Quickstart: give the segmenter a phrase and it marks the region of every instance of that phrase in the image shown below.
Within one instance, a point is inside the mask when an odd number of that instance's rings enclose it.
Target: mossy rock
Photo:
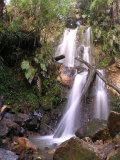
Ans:
[[[56,150],[53,156],[53,160],[101,160],[101,158],[100,157],[96,155],[96,153],[91,150],[87,149],[88,148],[83,147],[82,143],[80,141],[79,142],[77,138],[72,137],[71,139],[61,144]]]
[[[111,140],[111,135],[110,137],[109,131],[107,125],[107,121],[105,120],[95,119],[93,119],[87,123],[82,127],[79,128],[75,133],[75,135],[81,139],[82,138],[86,137],[90,137],[93,141],[100,140],[102,139],[103,141],[107,141]]]
[[[120,134],[120,113],[113,111],[111,111],[108,118],[108,126],[111,137],[114,138],[119,132]]]

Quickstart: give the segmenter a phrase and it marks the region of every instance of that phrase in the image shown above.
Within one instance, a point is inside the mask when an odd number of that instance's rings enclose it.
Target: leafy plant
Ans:
[[[36,69],[34,68],[33,67],[29,62],[30,61],[24,60],[23,61],[21,65],[21,67],[24,71],[25,68],[25,76],[28,80],[29,79],[32,77],[34,78],[35,72],[36,74]]]

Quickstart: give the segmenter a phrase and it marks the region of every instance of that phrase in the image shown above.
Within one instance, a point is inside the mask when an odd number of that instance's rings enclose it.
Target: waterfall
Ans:
[[[40,138],[36,139],[36,143],[39,143],[40,148],[44,148],[46,147],[53,148],[57,148],[53,145],[55,144],[59,145],[60,144],[74,135],[76,130],[83,124],[82,119],[84,122],[84,114],[83,107],[86,107],[86,100],[82,104],[80,100],[82,92],[86,82],[87,77],[88,69],[84,64],[80,64],[79,62],[75,62],[75,56],[82,58],[87,62],[92,65],[92,60],[91,37],[91,28],[89,27],[90,28],[84,30],[82,34],[82,38],[81,42],[79,46],[76,45],[76,36],[78,28],[74,29],[65,29],[63,36],[62,42],[61,42],[56,51],[55,56],[59,56],[60,55],[65,54],[65,59],[58,61],[63,64],[64,68],[64,72],[69,76],[71,75],[70,69],[74,71],[74,74],[78,73],[76,70],[80,68],[80,66],[84,67],[86,71],[76,75],[74,81],[73,85],[70,91],[70,93],[66,107],[65,113],[64,114],[54,134],[55,135],[47,136],[40,136]],[[105,84],[97,75],[96,77],[96,82],[95,80],[96,86],[96,93],[95,101],[96,101],[94,109],[94,117],[97,118],[103,119],[107,119],[109,111],[108,106],[107,93],[105,88]],[[99,71],[102,73],[103,75],[103,71]],[[87,115],[86,118],[88,116],[86,112],[85,114]],[[89,97],[89,92],[88,95]],[[94,92],[93,95],[94,97]]]
[[[68,103],[66,107],[67,107],[67,110],[58,127],[54,135],[55,138],[61,137],[65,137],[74,135],[75,132],[78,127],[80,127],[80,114],[81,114],[80,110],[81,106],[80,101],[81,94],[86,81],[87,72],[83,72],[83,73],[77,75],[74,81],[73,88],[72,86],[70,97],[69,95]]]
[[[88,29],[84,30],[82,34],[82,44],[81,45],[83,46],[84,50],[83,56],[83,60],[89,63],[89,64],[93,64],[92,63],[91,57],[92,59],[91,50],[91,46],[92,36],[90,35],[92,35],[91,31],[91,27],[88,27]],[[83,66],[86,68],[87,68],[84,64]]]
[[[94,117],[97,118],[107,120],[109,114],[108,101],[107,92],[106,90],[104,81],[99,78],[99,76],[97,76],[96,79],[96,101],[94,109],[95,110],[94,113]],[[102,75],[104,74],[103,70],[99,70],[99,71]]]
[[[63,36],[62,42],[61,43],[58,47],[55,53],[55,57],[56,56],[64,54],[65,56],[65,58],[63,60],[57,61],[64,64],[62,65],[64,65],[68,67],[74,67],[75,54],[76,50],[76,36],[78,28],[74,29],[65,29]]]

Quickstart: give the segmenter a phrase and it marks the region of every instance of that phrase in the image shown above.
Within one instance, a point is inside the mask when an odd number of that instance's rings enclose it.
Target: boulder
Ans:
[[[14,139],[14,143],[13,141],[14,146],[11,147],[11,150],[16,153],[19,157],[19,160],[32,160],[36,160],[36,158],[34,159],[34,156],[36,156],[37,147],[33,144],[27,139],[23,137],[24,138],[18,139],[20,138]]]
[[[38,150],[38,147],[26,138],[22,137],[20,137],[17,139],[19,144],[25,148],[27,150],[31,149],[32,150],[35,152],[39,151]]]
[[[73,71],[72,70],[71,68],[71,72],[73,72],[73,73],[72,75],[68,74],[69,71],[67,67],[66,68],[63,66],[61,66],[59,70],[59,74],[57,78],[57,81],[61,82],[62,84],[68,86],[72,86],[73,82],[73,78],[71,77],[75,74],[74,71],[75,72],[73,68]]]
[[[105,120],[96,119],[92,119],[92,120],[88,122],[83,126],[78,129],[75,133],[76,136],[80,138],[80,139],[85,137],[89,137],[94,141],[98,140],[102,140],[106,142],[111,140],[111,135],[110,137],[109,131],[107,125],[107,121]]]
[[[12,143],[11,142],[11,138],[5,137],[3,138],[1,138],[0,142],[1,140],[0,144],[1,148],[8,150],[11,150]]]
[[[108,154],[107,159],[108,160],[119,160],[120,158],[120,133],[118,134],[117,134],[113,140],[112,141],[112,142],[114,145],[115,146],[113,151]]]
[[[57,148],[53,156],[53,160],[81,160],[79,159],[83,160],[81,159],[86,160],[101,160],[103,159],[100,154],[99,151],[95,153],[93,150],[94,150],[93,147],[88,146],[90,147],[88,147],[87,143],[83,142],[83,140],[81,140],[75,137],[72,137],[72,138],[68,140],[63,143],[58,147]]]
[[[32,120],[32,116],[27,114],[22,113],[18,113],[17,115],[21,120],[22,118],[22,122],[30,122]]]
[[[31,121],[27,123],[26,124],[26,128],[27,128],[31,131],[35,131],[36,130],[37,131],[38,130],[40,126],[40,121],[38,124],[38,119],[35,117],[33,117]]]
[[[19,124],[23,123],[22,122],[22,119],[15,114],[7,113],[5,113],[4,118],[7,119],[8,119]]]
[[[105,76],[107,76],[107,80],[111,83],[119,88],[120,88],[120,69],[117,61],[115,61],[115,63],[107,67],[106,71],[107,75]],[[112,92],[110,93],[113,93],[113,95],[118,95],[119,97],[119,93],[112,88],[113,87],[107,86],[108,90]]]
[[[120,113],[113,111],[111,111],[108,118],[108,127],[111,137],[114,138],[120,131]]]
[[[21,128],[17,123],[10,121],[12,120],[2,119],[0,122],[0,137],[6,137],[8,133],[14,135],[16,135],[17,136],[22,134],[21,129]]]
[[[4,120],[1,120],[0,123],[0,137],[5,137],[9,131],[8,127]]]
[[[18,160],[18,156],[13,152],[11,152],[11,151],[0,148],[0,160]]]

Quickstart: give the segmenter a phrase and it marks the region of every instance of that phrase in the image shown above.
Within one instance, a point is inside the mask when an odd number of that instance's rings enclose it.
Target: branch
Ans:
[[[116,86],[107,81],[103,76],[98,70],[96,70],[96,74],[104,81],[106,85],[108,85],[118,92],[120,95],[120,88],[119,88]]]
[[[76,58],[77,60],[83,63],[89,68],[90,68],[88,76],[87,81],[82,92],[81,100],[84,98],[90,86],[94,79],[96,71],[90,64],[83,60],[79,58],[80,59]]]
[[[57,61],[58,61],[66,57],[65,56],[64,54],[62,55],[60,55],[53,58]]]
[[[120,88],[119,88],[116,86],[107,81],[104,77],[98,70],[93,67],[88,63],[80,58],[75,58],[82,63],[83,63],[90,69],[90,73],[88,79],[90,82],[87,82],[86,86],[85,84],[85,88],[82,94],[82,99],[84,97],[87,92],[87,89],[89,89],[91,83],[94,78],[95,77],[91,77],[95,75],[95,73],[104,81],[106,85],[108,85],[118,92],[120,95]]]

